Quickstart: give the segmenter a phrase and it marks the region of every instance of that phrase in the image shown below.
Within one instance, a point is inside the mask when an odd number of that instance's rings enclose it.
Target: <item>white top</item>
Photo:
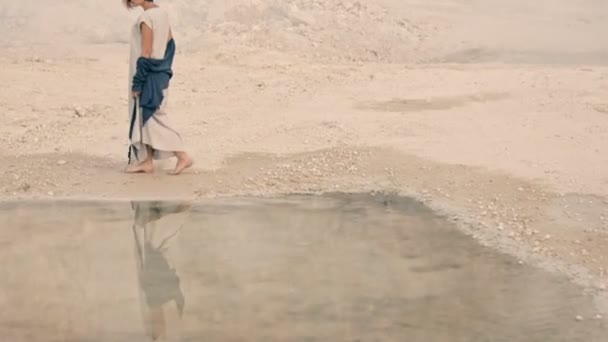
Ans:
[[[141,24],[144,23],[152,29],[153,33],[153,47],[151,57],[157,59],[163,59],[171,30],[168,13],[161,7],[154,7],[142,12],[134,24],[131,31],[130,48],[130,57],[129,82],[128,94],[130,111],[132,111],[133,105],[131,94],[132,80],[136,72],[137,61],[142,53],[142,43]]]

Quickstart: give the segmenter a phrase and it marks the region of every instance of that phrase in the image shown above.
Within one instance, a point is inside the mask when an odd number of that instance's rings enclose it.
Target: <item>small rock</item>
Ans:
[[[584,320],[583,316],[579,315],[578,315],[575,317],[576,321],[580,321],[579,322]]]
[[[54,193],[51,191],[50,190],[47,194],[50,196],[54,196]]]
[[[597,314],[596,316],[595,314],[595,319],[599,320],[603,319],[603,316],[601,314]]]
[[[67,161],[63,160],[60,160],[56,163],[59,165],[63,165],[67,164]]]
[[[77,117],[84,117],[86,114],[84,109],[78,106],[75,106],[71,109],[73,109],[74,113]]]
[[[547,234],[546,236],[545,234],[544,240],[550,240],[551,239],[551,235]]]

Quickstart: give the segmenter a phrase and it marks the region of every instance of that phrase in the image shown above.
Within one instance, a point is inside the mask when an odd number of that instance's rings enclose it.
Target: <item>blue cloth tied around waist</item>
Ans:
[[[163,91],[169,87],[169,82],[173,75],[172,66],[175,53],[175,43],[172,38],[167,44],[165,55],[163,59],[157,59],[142,57],[138,57],[137,64],[136,73],[133,79],[132,86],[132,90],[140,92],[139,104],[142,109],[143,124],[159,109],[164,97]]]
[[[134,106],[129,131],[129,139],[132,138],[138,106],[142,108],[142,118],[141,123],[142,127],[154,114],[160,107],[163,101],[164,97],[163,91],[169,87],[169,82],[173,75],[172,66],[176,49],[175,41],[172,38],[167,44],[165,54],[162,59],[157,59],[142,57],[137,58],[136,73],[133,78],[132,83],[132,91],[140,92],[139,98],[134,101]],[[132,144],[129,149],[129,162],[131,159],[131,150],[133,149],[136,155],[138,154]]]

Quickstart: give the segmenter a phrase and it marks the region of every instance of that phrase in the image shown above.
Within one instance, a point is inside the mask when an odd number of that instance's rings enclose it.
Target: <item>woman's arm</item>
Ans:
[[[142,56],[148,58],[152,57],[153,41],[153,30],[145,23],[141,23],[142,45]]]
[[[142,44],[142,50],[141,57],[151,58],[152,54],[153,44],[153,32],[151,28],[144,22],[142,22],[140,28],[141,26]],[[135,98],[140,95],[140,91],[132,91],[132,96]]]

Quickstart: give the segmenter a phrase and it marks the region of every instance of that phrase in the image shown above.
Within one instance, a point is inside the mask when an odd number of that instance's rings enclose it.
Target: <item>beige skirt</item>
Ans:
[[[185,151],[183,141],[180,135],[171,125],[167,114],[168,94],[167,89],[164,92],[164,98],[159,109],[154,113],[155,114],[142,125],[143,120],[141,107],[139,107],[135,113],[133,131],[131,136],[130,143],[136,152],[132,150],[130,164],[139,164],[148,158],[147,145],[151,147],[153,151],[153,158],[157,160],[166,159],[174,157],[176,152],[181,152]],[[130,101],[130,106],[134,106],[134,101]]]

